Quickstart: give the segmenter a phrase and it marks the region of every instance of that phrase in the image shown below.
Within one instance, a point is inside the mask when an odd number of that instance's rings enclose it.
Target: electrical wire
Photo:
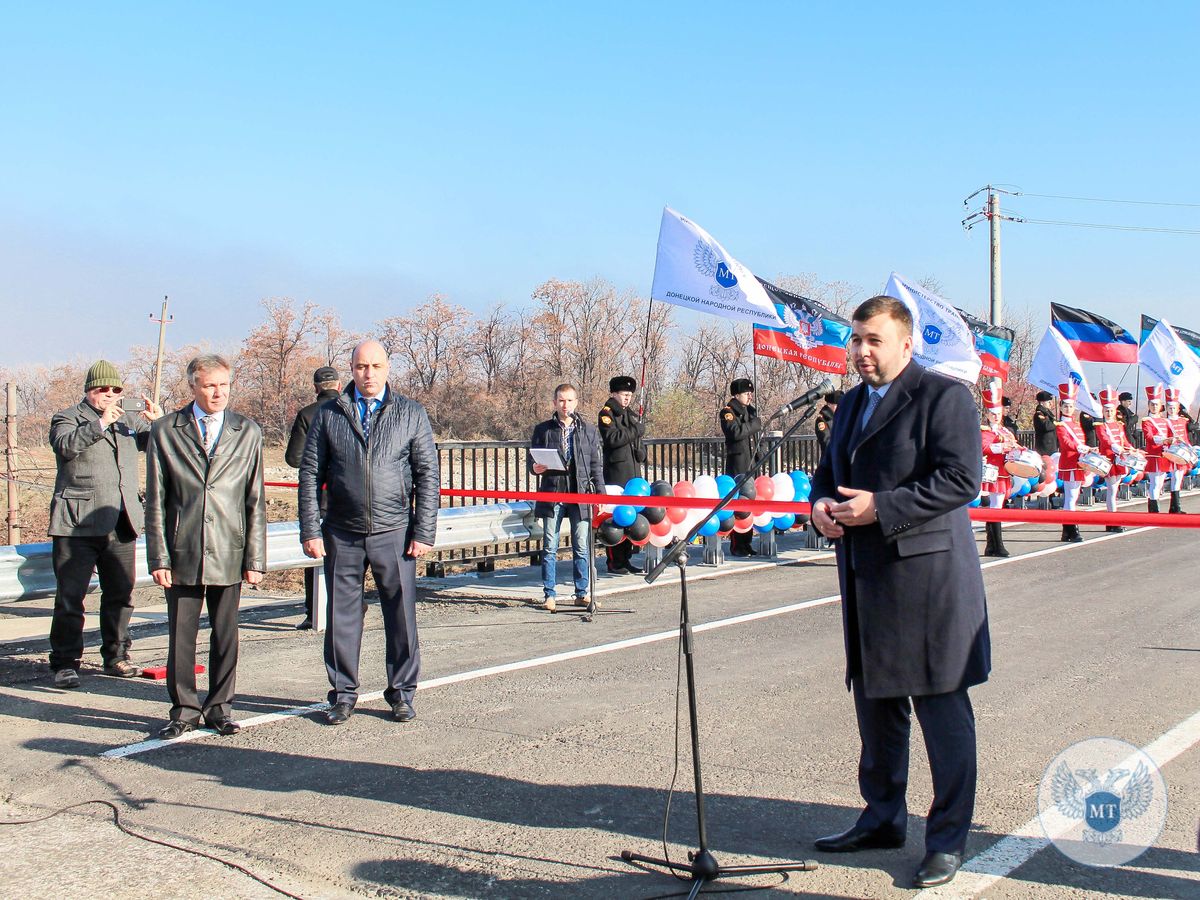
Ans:
[[[1009,219],[1017,223],[1093,228],[1099,229],[1137,232],[1200,235],[1200,229],[1183,229],[1147,226],[1137,226],[1091,223],[1029,218],[1014,216]]]
[[[299,895],[290,892],[238,863],[201,850],[180,845],[133,831],[122,822],[119,808],[112,801],[101,799],[90,799],[56,809],[46,815],[32,819],[0,821],[0,826],[28,825],[46,821],[71,810],[88,805],[103,805],[111,811],[114,826],[123,833],[131,837],[156,845],[194,855],[212,861],[239,872],[283,896],[297,900],[306,900]]]
[[[1079,196],[1044,194],[1019,191],[1006,192],[1013,196],[1021,196],[1074,201],[1134,205],[1141,205],[1182,208],[1200,208],[1200,203],[1193,203],[1158,201],[1130,200]]]

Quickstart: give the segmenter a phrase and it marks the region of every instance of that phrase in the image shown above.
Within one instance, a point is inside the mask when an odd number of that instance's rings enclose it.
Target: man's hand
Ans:
[[[407,554],[415,558],[419,558],[431,551],[433,548],[433,544],[428,544],[413,540],[410,544],[407,550]]]
[[[100,422],[103,429],[107,429],[122,417],[124,413],[118,402],[114,402],[100,413]]]
[[[532,464],[532,471],[536,474],[540,475],[547,471],[547,467],[543,464],[537,463]]]
[[[321,559],[326,555],[323,538],[318,537],[303,541],[302,546],[303,551],[308,558]]]
[[[246,570],[243,574],[244,581],[250,585],[255,586],[261,583],[264,576],[264,572],[253,570]]]
[[[838,539],[844,535],[844,530],[838,523],[833,520],[829,513],[829,509],[833,506],[832,501],[827,498],[822,498],[812,505],[811,512],[812,522],[821,534],[828,539]]]
[[[830,516],[841,526],[859,526],[875,523],[878,519],[875,507],[873,492],[838,486],[838,492],[851,499],[834,504],[828,510]]]
[[[151,400],[147,395],[143,394],[142,397],[146,404],[146,409],[141,414],[146,421],[153,422],[162,416],[162,408]]]
[[[158,586],[165,588],[169,588],[173,586],[172,573],[171,569],[156,569],[151,573],[153,579]]]

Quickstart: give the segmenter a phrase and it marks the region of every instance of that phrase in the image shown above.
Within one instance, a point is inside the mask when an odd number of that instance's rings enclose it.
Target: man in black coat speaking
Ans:
[[[902,846],[906,840],[910,710],[916,709],[930,759],[934,796],[926,823],[925,856],[913,880],[918,889],[949,882],[960,867],[973,811],[976,782],[975,723],[967,688],[986,681],[990,668],[990,643],[983,581],[966,505],[979,494],[981,473],[977,411],[967,386],[925,369],[912,360],[912,317],[905,305],[890,297],[875,297],[861,304],[852,317],[851,357],[864,382],[847,393],[836,414],[832,441],[812,480],[812,521],[825,537],[836,542],[847,662],[846,679],[853,694],[861,742],[859,786],[867,806],[849,831],[815,841],[820,851],[841,852]]]

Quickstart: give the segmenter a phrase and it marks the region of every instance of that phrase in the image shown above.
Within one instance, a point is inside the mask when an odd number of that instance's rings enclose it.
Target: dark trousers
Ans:
[[[129,633],[134,577],[136,536],[122,517],[118,530],[105,536],[89,537],[53,537],[52,561],[57,584],[50,636],[49,666],[54,671],[68,668],[79,669],[83,650],[84,600],[94,571],[97,575],[101,587],[100,609],[101,653],[105,665],[127,658],[132,643]]]
[[[630,541],[625,540],[614,546],[606,548],[607,564],[609,568],[626,568],[634,551],[634,547]]]
[[[226,586],[198,585],[176,585],[165,590],[168,613],[169,638],[167,668],[167,690],[172,703],[170,719],[197,723],[202,718],[208,722],[230,717],[235,691],[236,669],[238,658],[238,613],[242,584],[238,583]],[[203,706],[198,701],[195,670],[197,638],[201,611],[206,605],[208,611],[210,631],[208,674],[209,690]]]
[[[872,830],[883,828],[903,836],[907,827],[906,792],[909,762],[910,714],[914,708],[923,733],[932,775],[934,798],[927,817],[925,843],[927,852],[963,853],[973,812],[977,777],[975,720],[966,689],[928,696],[894,698],[866,699],[858,679],[853,679],[852,687],[862,747],[859,768],[859,787],[867,806],[857,822],[860,827]]]
[[[316,589],[316,580],[318,577],[318,569],[315,567],[308,567],[304,569],[305,605],[306,617],[310,620],[314,618],[314,597]]]
[[[730,550],[731,554],[748,555],[752,550],[752,543],[753,529],[743,532],[733,531],[730,535]]]
[[[420,658],[416,617],[416,559],[405,554],[405,530],[399,530],[370,535],[348,532],[326,525],[324,529],[326,582],[329,596],[329,614],[324,645],[326,667],[331,687],[328,697],[330,703],[356,703],[359,685],[359,665],[364,619],[364,577],[369,564],[378,590],[384,622],[387,687],[383,696],[390,705],[402,699],[411,705],[419,676]]]

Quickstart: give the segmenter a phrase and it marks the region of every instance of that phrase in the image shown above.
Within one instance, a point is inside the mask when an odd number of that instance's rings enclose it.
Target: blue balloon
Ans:
[[[716,534],[720,529],[720,523],[717,516],[711,516],[701,527],[698,534],[706,537]]]
[[[1127,484],[1131,482],[1133,477],[1133,473],[1129,472],[1124,475],[1121,480],[1121,483]]]
[[[757,524],[753,526],[753,530],[758,533],[763,534],[767,533],[773,530],[774,526],[772,522],[761,526]]]
[[[727,509],[722,509],[717,515],[717,517],[721,523],[726,522],[734,516],[734,511]]]
[[[1030,490],[1028,482],[1022,479],[1019,485],[1013,492],[1011,496],[1020,497],[1025,496]]]
[[[715,479],[717,487],[718,495],[722,497],[726,496],[733,488],[735,483],[735,479],[727,474],[717,475]]]
[[[612,515],[612,521],[617,525],[621,527],[627,527],[633,524],[637,517],[637,510],[632,506],[626,505],[622,505],[615,508]]]
[[[634,477],[627,482],[624,488],[624,494],[627,496],[634,496],[641,497],[650,496],[651,491],[651,487],[648,481],[641,477]]]
[[[969,507],[974,508],[981,506],[981,497],[977,497],[968,504]]]
[[[1064,481],[1060,478],[1056,478],[1056,485],[1059,490],[1064,490]]]
[[[1040,482],[1040,476],[1030,476],[1028,479],[1028,486],[1029,492],[1036,491]]]
[[[784,514],[774,517],[773,522],[775,529],[782,531],[786,531],[795,525],[795,514]]]

